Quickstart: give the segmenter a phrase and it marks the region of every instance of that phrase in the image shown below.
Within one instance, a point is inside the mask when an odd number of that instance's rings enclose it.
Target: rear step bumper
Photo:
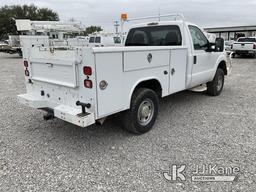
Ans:
[[[54,105],[45,100],[43,100],[32,95],[26,94],[21,94],[23,95],[18,95],[18,102],[30,107],[39,109],[42,108],[52,108],[54,115],[54,117],[56,117],[63,120],[81,127],[86,127],[95,123],[94,113],[81,113],[81,108],[76,108],[66,105],[62,104],[58,104]]]

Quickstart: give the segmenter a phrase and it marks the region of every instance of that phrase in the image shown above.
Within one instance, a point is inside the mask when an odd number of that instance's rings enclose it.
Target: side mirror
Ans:
[[[218,52],[223,52],[224,50],[224,39],[222,38],[216,38],[215,47],[215,51]]]

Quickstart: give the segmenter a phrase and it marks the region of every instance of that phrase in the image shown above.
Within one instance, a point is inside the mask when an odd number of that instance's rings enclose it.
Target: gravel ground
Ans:
[[[11,191],[156,191],[190,192],[197,191],[239,191],[243,192],[247,191],[256,192],[256,186],[256,94],[256,59],[234,59],[233,74],[228,78],[222,95],[218,97],[210,97],[204,94],[187,91],[176,94],[162,100],[159,117],[152,131],[142,136],[134,136],[122,130],[118,123],[110,119],[102,126],[93,125],[88,128],[80,128],[57,119],[47,122],[42,119],[43,112],[23,106],[16,101],[16,95],[25,92],[22,61],[14,55],[0,54],[0,102],[1,106],[0,115],[0,190],[4,192]],[[230,167],[239,167],[240,171],[235,182],[192,182],[191,177],[196,165],[204,165],[202,164]],[[162,171],[168,171],[171,164],[186,164],[186,182],[171,182],[164,179]]]

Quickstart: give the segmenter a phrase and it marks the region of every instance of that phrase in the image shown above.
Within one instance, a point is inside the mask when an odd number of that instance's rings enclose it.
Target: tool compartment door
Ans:
[[[142,51],[134,50],[136,51],[132,51],[124,52],[124,71],[128,72],[130,71],[141,70],[151,68],[159,67],[163,66],[167,66],[169,65],[169,61],[170,51],[168,50],[154,50]]]
[[[175,49],[171,50],[170,65],[170,73],[169,71],[170,76],[169,89],[169,94],[170,94],[181,91],[186,89],[186,83],[187,65],[187,58],[188,52],[187,54],[187,49],[183,48],[185,49]]]
[[[98,115],[97,113],[98,119],[120,111],[124,108],[124,96],[125,98],[124,91],[125,85],[123,82],[123,77],[124,77],[123,73],[122,56],[122,52],[115,52],[111,53],[96,53],[95,56],[96,65],[97,91]],[[105,88],[100,87],[100,83],[107,83]]]
[[[52,53],[44,51],[40,52],[40,51],[36,53],[33,53],[30,59],[29,58],[30,64],[30,78],[35,81],[45,82],[47,83],[64,86],[66,87],[75,88],[78,86],[77,73],[78,69],[77,68],[79,61],[76,61],[75,51],[65,51],[65,54],[60,53],[56,52],[57,53]]]

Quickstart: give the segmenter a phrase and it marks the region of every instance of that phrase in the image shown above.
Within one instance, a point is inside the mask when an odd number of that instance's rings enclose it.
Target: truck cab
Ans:
[[[129,30],[125,43],[126,47],[135,46],[168,47],[179,49],[186,48],[187,59],[188,65],[187,64],[188,70],[183,66],[183,70],[187,70],[190,72],[186,74],[186,72],[178,70],[179,73],[183,74],[186,78],[187,82],[183,84],[184,88],[189,87],[197,86],[201,81],[206,82],[212,79],[213,76],[216,69],[216,62],[226,61],[226,55],[223,51],[223,47],[214,47],[212,42],[210,43],[205,34],[203,30],[196,25],[188,22],[178,21],[169,21],[165,22],[157,22],[141,24],[136,26]],[[173,66],[172,70],[175,74],[177,68],[182,66]],[[180,82],[180,78],[178,81]]]
[[[120,113],[122,117],[122,127],[133,133],[140,134],[148,132],[153,126],[157,117],[159,108],[159,99],[180,91],[190,89],[203,84],[207,84],[207,93],[212,96],[219,96],[223,89],[225,76],[230,68],[224,48],[224,39],[216,39],[216,43],[210,43],[202,30],[194,24],[180,20],[175,21],[153,22],[133,26],[129,31],[123,47],[70,47],[66,49],[57,49],[46,44],[37,46],[28,46],[24,56],[24,65],[27,93],[18,96],[19,102],[34,108],[48,110],[45,120],[55,117],[82,127],[86,127],[96,122],[102,122],[107,116]]]

